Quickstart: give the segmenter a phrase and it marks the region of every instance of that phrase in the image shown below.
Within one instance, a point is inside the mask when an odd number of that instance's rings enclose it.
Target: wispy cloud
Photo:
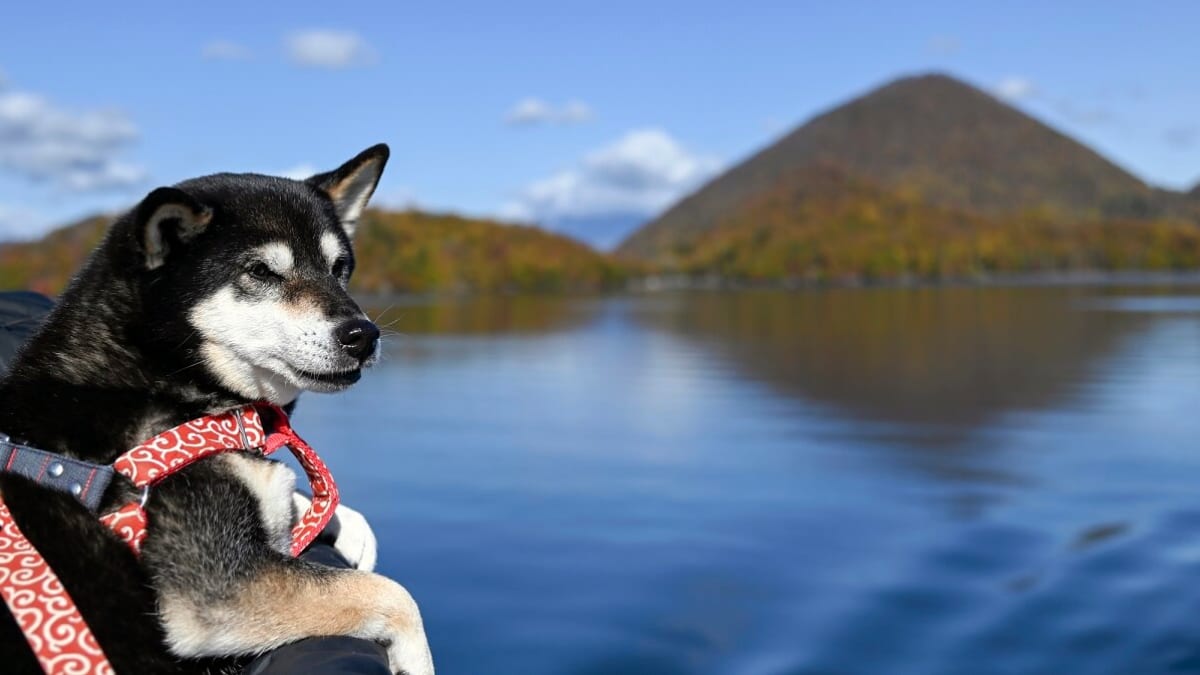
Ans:
[[[1012,102],[1030,98],[1036,95],[1037,90],[1032,81],[1024,77],[1018,76],[1007,76],[1000,81],[992,90],[996,96],[1006,101]]]
[[[305,67],[335,70],[374,65],[378,60],[378,54],[366,41],[362,36],[352,31],[321,29],[312,29],[290,33],[285,39],[285,47],[287,56],[294,64]]]
[[[226,40],[215,40],[206,44],[202,49],[202,57],[207,60],[234,61],[247,61],[253,58],[253,52],[247,47],[238,43]]]
[[[590,105],[578,100],[570,100],[560,106],[556,106],[536,97],[529,97],[519,101],[510,109],[505,118],[507,124],[515,126],[529,126],[549,124],[576,124],[590,121],[594,115]]]
[[[296,180],[303,180],[313,176],[320,172],[314,164],[307,162],[302,162],[284,170],[267,172],[270,175],[275,175]]]
[[[98,109],[75,111],[62,108],[37,94],[10,89],[0,90],[0,168],[34,181],[49,183],[58,188],[70,191],[85,191],[129,187],[145,180],[144,168],[121,159],[119,155],[137,140],[138,130],[130,118],[121,111],[113,109]]]
[[[644,129],[630,132],[614,142],[588,154],[575,166],[530,184],[522,190],[517,198],[502,208],[501,216],[513,220],[552,223],[558,219],[623,214],[650,215],[664,208],[714,174],[722,165],[716,158],[694,154],[665,132],[657,129]]]

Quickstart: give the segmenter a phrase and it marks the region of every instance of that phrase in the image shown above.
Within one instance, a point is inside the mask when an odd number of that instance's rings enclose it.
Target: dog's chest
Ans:
[[[224,463],[228,471],[250,491],[258,503],[258,511],[272,547],[286,554],[290,551],[292,536],[291,530],[295,517],[293,495],[297,478],[292,470],[280,462],[242,452],[224,454],[214,459]]]

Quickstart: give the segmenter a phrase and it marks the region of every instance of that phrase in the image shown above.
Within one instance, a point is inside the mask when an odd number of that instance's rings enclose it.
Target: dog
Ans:
[[[355,261],[351,244],[358,220],[377,185],[390,153],[383,144],[367,149],[337,169],[302,181],[254,174],[215,174],[156,189],[114,224],[0,384],[0,430],[37,448],[103,464],[140,442],[188,420],[262,401],[291,410],[301,391],[335,392],[347,389],[378,359],[380,333],[346,292]],[[340,635],[377,641],[386,647],[391,670],[412,675],[434,673],[418,606],[398,583],[371,572],[323,567],[289,556],[295,475],[284,465],[247,452],[230,452],[200,460],[153,488],[146,505],[150,526],[140,557],[68,494],[50,491],[12,474],[0,474],[0,492],[16,523],[59,576],[117,673],[231,673],[249,657],[306,637]],[[42,672],[11,615],[0,610],[0,669],[7,673]],[[101,512],[139,497],[132,484],[118,476],[106,492]]]

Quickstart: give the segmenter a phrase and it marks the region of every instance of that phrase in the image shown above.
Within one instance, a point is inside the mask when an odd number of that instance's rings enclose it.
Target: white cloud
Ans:
[[[315,175],[320,172],[313,163],[303,162],[282,171],[268,172],[268,175],[275,175],[295,180],[303,180]]]
[[[135,142],[139,133],[132,121],[122,112],[110,109],[71,111],[59,107],[37,94],[13,90],[0,91],[0,167],[29,179],[72,191],[84,191],[126,187],[140,182],[146,177],[142,167],[119,160],[119,154]]]
[[[202,50],[202,57],[208,60],[241,61],[248,61],[254,56],[249,48],[241,44],[226,40],[215,40],[205,45]]]
[[[287,55],[292,62],[300,66],[333,70],[372,65],[378,61],[378,56],[374,49],[357,33],[350,31],[315,29],[294,32],[286,37],[285,43]]]
[[[714,174],[722,164],[714,158],[692,154],[667,133],[656,129],[631,131],[615,142],[586,155],[576,166],[535,182],[523,189],[517,199],[505,205],[500,214],[507,219],[548,223],[567,218],[582,218],[618,214],[650,215],[661,210]]]
[[[1008,76],[1003,79],[993,88],[993,92],[997,97],[1010,102],[1029,98],[1035,95],[1037,92],[1036,88],[1032,82],[1026,78],[1018,76]]]
[[[515,125],[536,124],[550,121],[552,114],[552,110],[548,104],[538,98],[526,98],[515,104],[506,116],[506,122]]]
[[[577,100],[571,100],[558,107],[536,97],[530,97],[518,101],[510,110],[505,118],[507,124],[517,126],[527,126],[556,123],[565,124],[575,124],[589,121],[593,116],[592,109],[584,102]]]
[[[576,100],[570,100],[559,110],[559,119],[566,123],[579,123],[589,121],[593,115],[591,108],[586,103]]]

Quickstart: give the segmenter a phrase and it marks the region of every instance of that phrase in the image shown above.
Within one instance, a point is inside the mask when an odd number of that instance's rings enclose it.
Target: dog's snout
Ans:
[[[339,343],[348,354],[357,360],[362,361],[373,354],[380,336],[380,330],[373,322],[363,319],[354,319],[341,324],[335,331]]]

